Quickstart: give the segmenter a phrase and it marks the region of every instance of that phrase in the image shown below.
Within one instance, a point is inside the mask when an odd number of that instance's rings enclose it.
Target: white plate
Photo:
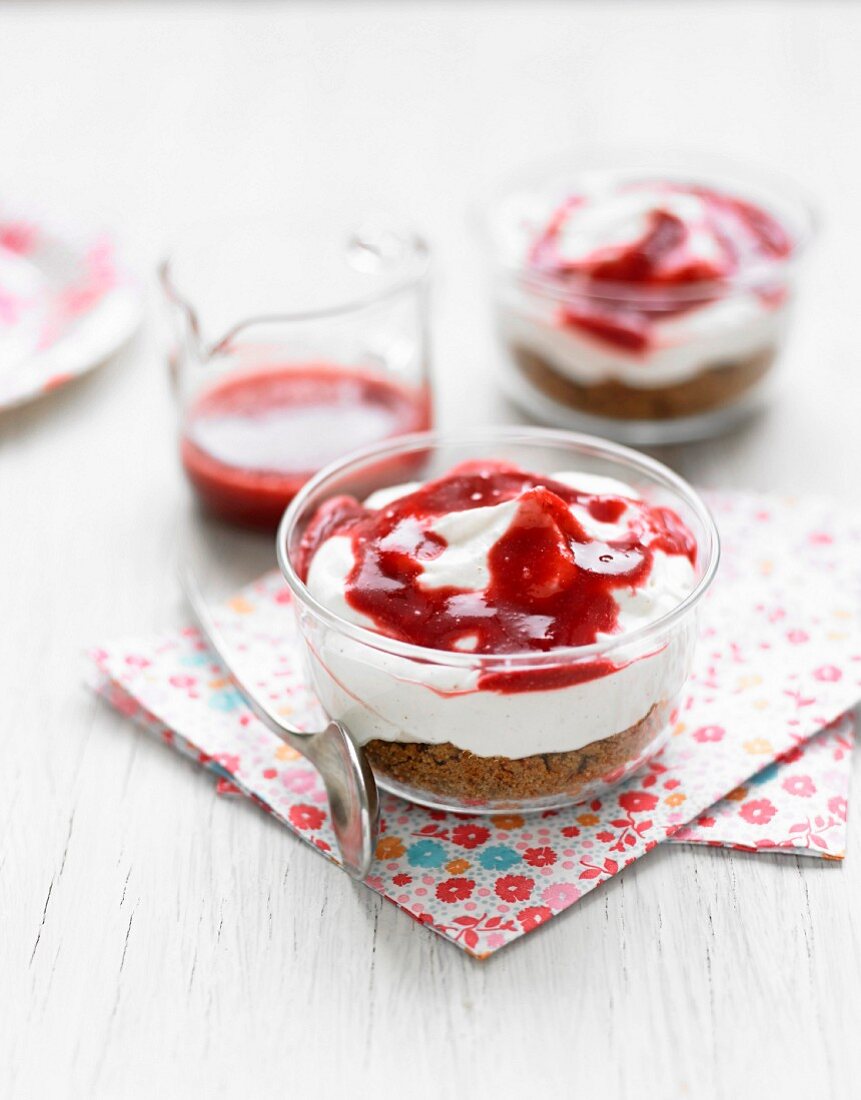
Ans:
[[[61,228],[40,217],[28,216],[0,205],[0,409],[11,407],[32,399],[99,365],[131,337],[142,319],[143,295],[141,285],[117,264],[113,242],[108,236],[65,226]]]

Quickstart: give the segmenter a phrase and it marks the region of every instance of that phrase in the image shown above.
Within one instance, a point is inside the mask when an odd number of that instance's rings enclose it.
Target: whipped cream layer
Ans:
[[[635,389],[656,389],[691,379],[710,369],[740,363],[778,348],[784,337],[789,319],[790,299],[786,299],[778,306],[765,307],[755,294],[737,294],[665,321],[653,321],[650,347],[644,352],[626,351],[559,321],[557,311],[534,297],[500,313],[500,330],[504,339],[541,357],[561,374],[584,386],[616,380]]]
[[[385,652],[326,629],[309,638],[312,680],[326,711],[344,721],[359,744],[374,740],[451,744],[480,756],[524,757],[539,753],[571,751],[625,730],[645,718],[656,704],[672,701],[687,677],[694,644],[694,625],[688,616],[661,635],[630,644],[619,657],[583,665],[582,680],[562,664],[559,684],[542,673],[521,683],[517,674],[486,672],[481,665],[447,664],[442,656],[421,662]],[[419,534],[409,514],[384,537],[398,553],[406,545],[416,550],[420,567],[411,582],[432,600],[435,594],[444,597],[446,612],[457,616],[461,608],[467,629],[446,631],[450,651],[465,656],[482,645],[481,616],[498,614],[491,601],[495,555],[518,530],[532,488],[512,497],[429,517]],[[592,553],[596,569],[624,570],[633,529],[642,527],[644,504],[631,486],[593,475],[564,472],[547,480],[581,494],[567,505],[579,532],[573,555],[588,565]],[[612,608],[604,607],[589,640],[626,635],[672,611],[694,587],[698,575],[689,555],[670,542],[667,549],[652,549],[648,571],[638,570],[636,584],[612,583]],[[319,540],[307,564],[306,584],[315,599],[340,617],[378,633],[381,623],[356,606],[355,583],[366,567],[357,557],[356,532],[339,533]],[[362,511],[382,513],[408,499],[421,487],[411,483],[370,496]],[[530,604],[530,614],[516,615],[513,629],[541,646],[550,627]],[[535,655],[552,665],[552,647]],[[536,584],[553,584],[537,570]]]
[[[520,263],[525,271],[551,281],[559,292],[550,296],[524,289],[501,320],[506,338],[544,358],[561,373],[587,386],[615,379],[635,388],[650,389],[684,381],[709,368],[750,359],[776,346],[784,334],[789,301],[789,285],[782,266],[794,248],[787,231],[771,213],[742,199],[704,187],[663,181],[619,182],[605,179],[571,196],[544,218],[539,233],[521,226]],[[756,284],[748,287],[743,276],[756,269]]]

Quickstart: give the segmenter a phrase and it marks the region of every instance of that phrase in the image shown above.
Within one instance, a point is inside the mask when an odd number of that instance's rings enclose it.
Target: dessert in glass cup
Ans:
[[[685,482],[651,459],[598,439],[539,429],[498,429],[457,436],[422,433],[364,451],[329,467],[302,489],[285,515],[278,536],[279,563],[292,591],[312,685],[329,716],[342,720],[366,753],[381,786],[413,801],[446,809],[490,812],[505,808],[538,809],[586,800],[626,777],[663,746],[693,656],[698,603],[714,576],[718,555],[717,532],[705,506]]]
[[[506,359],[505,383],[512,397],[530,413],[557,426],[583,427],[630,442],[661,443],[705,436],[724,430],[761,403],[792,314],[797,268],[814,228],[809,206],[786,183],[762,182],[754,175],[722,167],[651,157],[617,163],[609,159],[583,159],[537,173],[505,189],[488,207],[484,221],[493,267],[494,309]]]

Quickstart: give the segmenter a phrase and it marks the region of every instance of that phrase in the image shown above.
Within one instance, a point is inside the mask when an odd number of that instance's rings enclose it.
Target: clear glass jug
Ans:
[[[287,504],[312,473],[351,450],[432,425],[428,337],[429,251],[419,235],[381,223],[367,223],[356,231],[341,229],[327,218],[203,224],[192,229],[160,265],[159,276],[170,329],[169,367],[180,414],[180,452],[184,470],[205,509],[226,521],[274,530]]]

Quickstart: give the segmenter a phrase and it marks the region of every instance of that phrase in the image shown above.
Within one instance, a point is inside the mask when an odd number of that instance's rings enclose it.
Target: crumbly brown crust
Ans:
[[[594,384],[582,384],[559,372],[547,359],[520,345],[512,344],[511,351],[523,374],[548,396],[567,406],[595,416],[627,420],[632,419],[657,420],[678,418],[707,412],[724,407],[738,400],[768,373],[777,350],[771,348],[744,359],[707,366],[694,377],[656,388],[634,388],[614,379]]]
[[[405,743],[374,740],[365,745],[365,752],[374,770],[402,786],[443,798],[469,802],[543,799],[554,796],[588,797],[592,786],[644,757],[666,725],[670,703],[659,703],[639,722],[623,731],[574,751],[541,754],[515,759],[500,756],[480,757],[450,744]]]

